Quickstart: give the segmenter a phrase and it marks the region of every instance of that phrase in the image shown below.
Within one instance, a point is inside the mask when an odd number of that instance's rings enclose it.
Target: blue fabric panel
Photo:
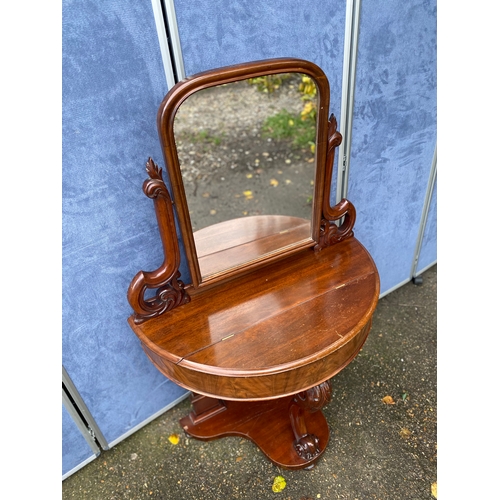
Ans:
[[[348,196],[357,208],[356,235],[372,254],[380,272],[382,293],[410,278],[419,227],[436,140],[436,0],[411,0],[404,2],[393,0],[375,0],[371,2],[362,2],[361,9],[357,67]]]
[[[167,89],[150,0],[90,0],[83,2],[63,0],[63,219],[63,324],[62,347],[64,365],[108,442],[113,441],[182,395],[185,391],[169,381],[155,369],[143,352],[137,339],[126,322],[132,311],[126,299],[128,284],[139,270],[153,270],[162,263],[163,253],[156,223],[153,202],[142,194],[142,183],[146,177],[145,162],[150,155],[162,166],[162,159],[156,127],[157,109]],[[183,263],[182,276],[188,282],[187,267]]]
[[[62,476],[81,464],[88,459],[95,456],[92,450],[63,404],[62,411]]]
[[[430,265],[437,261],[437,179],[434,185],[425,228],[424,231],[421,250],[420,251],[416,274],[420,273]]]

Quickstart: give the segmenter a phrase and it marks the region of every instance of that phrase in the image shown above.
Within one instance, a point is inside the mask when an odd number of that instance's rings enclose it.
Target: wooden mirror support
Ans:
[[[204,441],[227,436],[241,436],[252,440],[273,463],[287,469],[312,468],[325,450],[330,436],[329,426],[321,410],[331,399],[330,379],[352,361],[367,338],[379,295],[379,276],[372,258],[353,233],[356,213],[353,205],[346,199],[332,207],[329,202],[335,149],[342,140],[333,114],[328,120],[327,108],[318,113],[315,196],[313,206],[311,244],[286,247],[277,254],[253,261],[207,283],[195,277],[192,283],[183,283],[179,274],[180,254],[175,226],[174,205],[178,211],[182,237],[191,236],[181,179],[175,172],[175,147],[164,134],[163,122],[170,120],[176,108],[168,105],[170,97],[176,102],[192,87],[192,81],[227,82],[258,74],[277,73],[277,68],[317,75],[324,99],[329,90],[327,80],[319,69],[307,61],[280,59],[230,67],[196,76],[173,87],[159,110],[160,136],[174,194],[173,203],[162,177],[162,171],[150,157],[147,163],[148,178],[143,185],[144,194],[153,199],[165,256],[163,266],[152,272],[140,271],[131,282],[128,292],[128,300],[134,311],[128,321],[148,357],[160,372],[179,385],[191,391],[192,411],[179,422],[187,434]],[[239,226],[238,237],[245,236],[244,220]]]

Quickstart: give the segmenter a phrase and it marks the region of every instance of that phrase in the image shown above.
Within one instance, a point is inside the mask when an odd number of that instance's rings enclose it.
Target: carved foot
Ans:
[[[313,434],[309,434],[302,437],[294,443],[294,447],[297,453],[302,459],[307,460],[311,460],[318,456],[321,451],[319,445],[319,439]]]
[[[304,415],[305,411],[312,413],[318,411],[326,405],[331,400],[331,386],[329,380],[306,391],[301,392],[294,397],[290,405],[289,411],[292,428],[295,437],[294,448],[297,454],[304,460],[312,460],[320,454],[322,450],[319,440],[317,436],[307,431]]]

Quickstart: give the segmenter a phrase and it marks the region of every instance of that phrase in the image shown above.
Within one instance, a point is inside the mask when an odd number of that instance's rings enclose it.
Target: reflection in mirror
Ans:
[[[201,274],[203,278],[274,252],[296,242],[311,239],[311,219],[315,174],[316,113],[317,107],[316,86],[309,76],[296,73],[259,77],[207,88],[194,93],[182,103],[176,115],[174,125],[175,140]],[[244,234],[238,235],[238,227],[245,226]]]

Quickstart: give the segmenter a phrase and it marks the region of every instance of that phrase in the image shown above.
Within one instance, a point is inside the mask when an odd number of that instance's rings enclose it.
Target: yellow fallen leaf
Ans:
[[[216,214],[216,210],[212,209],[211,211],[210,209],[210,215],[215,215]]]
[[[291,126],[295,125],[294,124],[294,120],[290,119],[288,121],[288,125]]]
[[[315,153],[315,144],[312,144],[311,143],[310,148],[311,153]]]
[[[243,192],[243,193],[247,200],[252,199],[253,199],[253,194],[251,190],[247,190]]]
[[[382,400],[385,404],[395,404],[394,400],[393,399],[390,395],[386,395]]]
[[[270,185],[274,186],[275,187],[280,183],[275,179],[271,179],[270,181]]]
[[[253,177],[253,174],[249,173],[247,175],[246,173],[246,178],[250,179],[251,178]]]
[[[276,476],[274,479],[272,487],[272,491],[276,493],[282,491],[286,486],[286,482],[283,476]]]
[[[171,434],[168,438],[169,442],[174,445],[177,445],[179,442],[179,435],[175,434]]]
[[[431,485],[431,493],[433,497],[437,499],[437,482],[436,482]]]

